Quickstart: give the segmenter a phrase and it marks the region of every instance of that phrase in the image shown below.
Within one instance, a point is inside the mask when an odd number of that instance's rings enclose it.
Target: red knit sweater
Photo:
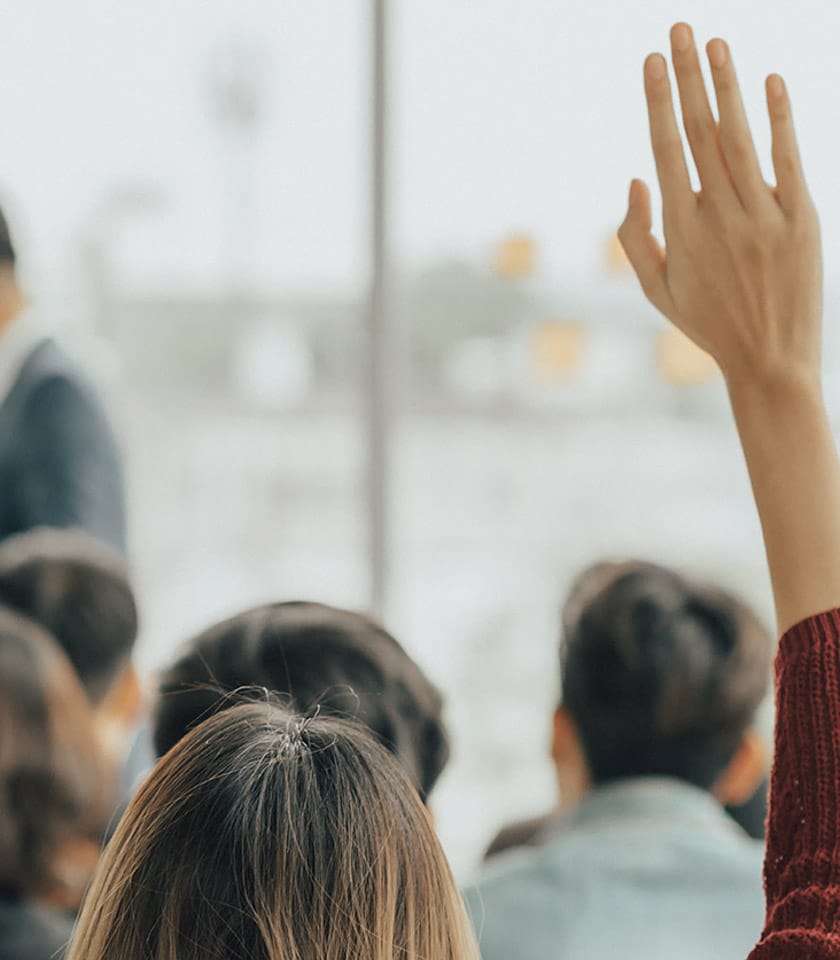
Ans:
[[[749,960],[823,960],[840,957],[840,609],[813,617],[792,628],[781,640],[776,663],[776,692],[777,708],[775,759],[772,775],[765,869],[767,912],[764,934]]]

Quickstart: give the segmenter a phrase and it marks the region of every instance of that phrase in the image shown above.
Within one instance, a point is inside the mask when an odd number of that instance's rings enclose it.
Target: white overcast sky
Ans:
[[[207,287],[224,274],[232,254],[224,236],[232,204],[244,207],[242,261],[253,262],[253,282],[278,289],[360,290],[366,274],[366,178],[368,117],[368,3],[357,0],[145,0],[139,4],[104,0],[5,0],[0,40],[0,185],[22,230],[34,283],[46,288],[59,282],[95,205],[110,189],[132,182],[155,182],[169,198],[163,211],[122,224],[117,257],[127,275],[165,285]],[[644,53],[664,46],[673,19],[689,19],[703,40],[717,32],[731,40],[761,149],[768,153],[762,77],[772,69],[784,72],[792,89],[810,181],[823,214],[829,274],[840,256],[840,58],[836,55],[840,5],[817,0],[685,0],[547,2],[543,0],[392,0],[392,134],[393,238],[397,263],[412,266],[439,257],[485,258],[498,238],[513,229],[531,231],[540,244],[543,273],[559,279],[593,272],[600,262],[604,240],[621,216],[630,176],[652,177],[640,78]],[[230,35],[265,48],[266,109],[262,131],[242,164],[247,184],[236,204],[224,193],[231,162],[209,120],[206,94],[208,57]]]

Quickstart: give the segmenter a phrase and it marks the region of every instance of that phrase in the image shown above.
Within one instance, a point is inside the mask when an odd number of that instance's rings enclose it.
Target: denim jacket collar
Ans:
[[[717,828],[738,835],[742,829],[728,816],[720,803],[711,793],[680,780],[664,777],[639,777],[614,782],[594,789],[571,816],[569,823],[574,826],[606,825],[611,821],[625,824],[630,820],[650,820],[652,824],[677,820],[696,823],[707,828]]]

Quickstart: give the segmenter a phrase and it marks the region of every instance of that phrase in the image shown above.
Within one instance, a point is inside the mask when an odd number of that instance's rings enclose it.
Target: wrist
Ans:
[[[732,408],[736,415],[741,411],[763,410],[776,414],[794,407],[802,406],[824,408],[822,389],[822,378],[819,370],[809,366],[792,364],[771,371],[751,372],[739,371],[737,375],[724,371],[724,377]]]

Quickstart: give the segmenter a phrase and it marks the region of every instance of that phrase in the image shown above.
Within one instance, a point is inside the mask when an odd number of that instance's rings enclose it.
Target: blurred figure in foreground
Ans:
[[[296,712],[352,718],[363,723],[400,762],[424,800],[435,784],[449,757],[448,736],[443,722],[441,695],[400,645],[381,625],[364,615],[315,603],[285,602],[258,607],[211,627],[188,644],[177,659],[162,675],[154,719],[154,741],[160,757],[203,719],[234,704],[231,694],[242,688],[262,688],[278,695]]]
[[[0,960],[54,960],[60,956],[71,934],[73,913],[78,907],[99,856],[99,838],[108,806],[107,765],[98,747],[92,713],[72,667],[49,635],[36,625],[9,612],[0,609]]]
[[[95,714],[99,738],[115,766],[119,768],[138,723],[141,706],[140,684],[131,659],[138,632],[138,612],[126,564],[120,553],[80,530],[43,528],[17,535],[0,544],[0,603],[35,621],[53,636],[73,666]]]
[[[762,847],[732,822],[722,805],[742,803],[753,794],[764,772],[764,748],[752,722],[768,687],[772,644],[769,634],[745,606],[725,592],[695,585],[670,570],[644,563],[602,564],[586,572],[573,588],[564,611],[564,636],[561,649],[562,699],[554,718],[553,754],[563,801],[563,817],[542,849],[501,858],[467,896],[484,960],[543,960],[552,956],[705,957],[740,960],[757,940],[763,924]]]
[[[124,495],[120,459],[112,431],[96,393],[55,342],[45,332],[19,284],[16,269],[16,253],[6,219],[0,211],[0,539],[40,526],[78,527],[121,550],[125,549]]]

